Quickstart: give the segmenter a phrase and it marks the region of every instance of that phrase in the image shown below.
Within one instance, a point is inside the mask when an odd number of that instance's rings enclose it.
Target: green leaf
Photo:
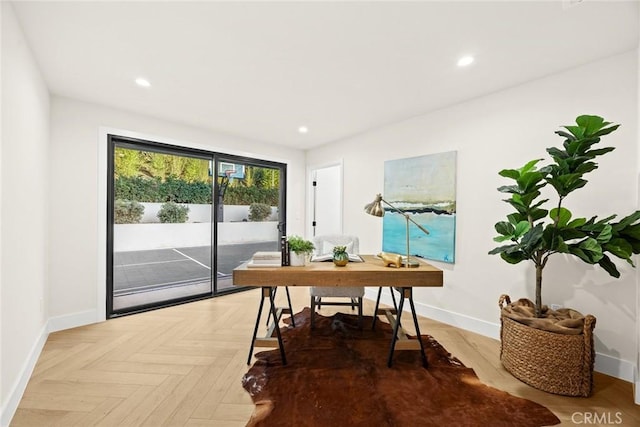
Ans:
[[[606,147],[604,148],[591,150],[587,153],[591,156],[594,157],[598,156],[603,155],[616,149],[614,148],[616,147]]]
[[[506,245],[498,247],[495,248],[488,252],[488,254],[492,255],[496,254],[500,254],[513,249],[513,248],[517,248],[518,245],[512,244],[510,245]]]
[[[568,153],[555,147],[551,147],[546,149],[546,150],[550,156],[551,155],[554,159],[565,159],[569,157]]]
[[[525,192],[534,191],[534,189],[544,178],[543,174],[536,172],[528,172],[521,175],[519,179],[517,179],[518,186]]]
[[[557,236],[554,242],[552,249],[560,253],[569,253],[569,247],[565,242],[561,236]]]
[[[584,134],[587,136],[591,135],[595,133],[610,123],[609,122],[605,122],[603,118],[598,116],[592,115],[582,115],[576,118],[576,123],[582,128],[584,128]]]
[[[516,180],[520,177],[520,172],[516,170],[512,169],[505,169],[499,172],[500,177],[501,176],[509,178]]]
[[[503,252],[500,254],[502,259],[511,264],[516,264],[523,261],[528,259],[524,253],[520,251],[519,251],[511,253]]]
[[[577,173],[584,174],[588,173],[598,168],[597,164],[593,162],[587,162],[578,166],[575,170]]]
[[[535,159],[526,163],[523,167],[519,169],[519,171],[521,175],[525,173],[529,172],[535,169],[536,164],[542,160],[544,159]]]
[[[596,240],[592,238],[588,238],[581,242],[579,246],[579,247],[584,250],[592,252],[601,251],[601,247],[600,246]]]
[[[508,203],[515,208],[520,212],[526,211],[526,207],[522,204],[521,199],[517,194],[515,194],[509,199],[502,200]]]
[[[537,248],[541,241],[543,233],[543,228],[542,224],[538,224],[534,227],[529,229],[523,236],[521,242],[521,246],[526,253],[531,253]]]
[[[569,241],[577,239],[581,239],[587,236],[584,232],[578,229],[570,228],[571,227],[566,227],[557,231],[559,235],[563,238],[564,241]]]
[[[551,219],[555,222],[557,227],[565,227],[571,218],[572,216],[571,212],[565,208],[555,208],[550,211],[549,215]]]
[[[639,210],[627,216],[622,219],[617,223],[612,225],[615,231],[619,231],[623,229],[640,220],[640,210]]]
[[[504,186],[498,187],[497,191],[504,193],[512,193],[517,194],[521,192],[520,188],[516,185],[507,185],[509,186]]]
[[[633,252],[632,246],[625,240],[620,238],[616,238],[603,245],[603,249],[622,259],[629,259]]]
[[[591,260],[585,253],[581,248],[574,246],[569,246],[569,253],[573,254],[579,258],[584,262],[592,264]]]
[[[620,125],[615,125],[610,127],[602,129],[594,134],[593,136],[597,136],[598,137],[606,135],[614,131],[619,128]]]
[[[513,236],[516,229],[515,228],[511,223],[503,221],[496,223],[494,227],[497,232],[501,235],[510,237]]]
[[[516,225],[514,234],[515,238],[519,238],[525,234],[530,229],[530,225],[528,221],[521,221]]]
[[[585,224],[579,227],[581,231],[587,232],[591,232],[600,233],[609,222],[616,217],[616,215],[612,215],[608,217],[600,220],[596,222],[597,217],[593,217],[588,220]]]
[[[583,149],[584,145],[584,139],[579,139],[577,140],[568,142],[563,145],[566,147],[566,152],[568,153],[569,157],[572,157],[576,155],[576,153],[580,153]]]
[[[546,217],[548,213],[549,212],[545,209],[533,209],[529,211],[530,218],[531,216],[532,221],[536,221]]]
[[[523,195],[518,195],[521,202],[524,206],[531,207],[532,202],[540,195],[540,191],[532,191],[534,192],[529,192]]]
[[[526,220],[527,220],[527,216],[524,214],[518,212],[507,215],[508,222],[515,226],[516,225],[520,222]]]
[[[581,226],[585,224],[586,223],[586,219],[584,218],[577,218],[571,221],[567,224],[567,228],[576,228]]]
[[[602,248],[600,245],[595,239],[591,238],[587,238],[578,245],[578,246],[583,252],[587,257],[589,261],[586,261],[592,264],[597,262],[603,257]]]
[[[493,238],[494,241],[500,243],[505,241],[512,240],[513,237],[511,236],[497,236]]]
[[[612,229],[611,225],[607,224],[606,224],[604,228],[600,232],[596,238],[597,242],[600,244],[606,243],[610,241],[612,237]]]
[[[566,129],[573,135],[577,138],[580,139],[584,137],[584,133],[585,129],[579,126],[565,126],[565,130]]]
[[[567,132],[560,130],[556,131],[555,130],[555,134],[566,138],[569,140],[573,140],[575,139],[574,135],[571,134]]]
[[[640,240],[640,224],[636,224],[636,225],[629,226],[620,231],[619,233],[624,236],[635,240]],[[614,225],[614,229],[615,231],[615,227]]]
[[[610,259],[607,255],[603,255],[602,259],[598,260],[598,264],[613,277],[618,278],[620,277],[620,273],[615,265]]]

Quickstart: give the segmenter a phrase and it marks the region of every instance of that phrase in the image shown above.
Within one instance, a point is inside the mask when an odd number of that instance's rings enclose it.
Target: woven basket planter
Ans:
[[[593,386],[593,370],[595,355],[593,343],[593,330],[595,326],[596,318],[590,315],[585,316],[583,333],[579,335],[566,335],[538,329],[520,323],[501,314],[501,361],[506,370],[518,379],[535,388],[548,392],[561,395],[586,397],[591,394]],[[503,295],[499,302],[500,307],[511,302],[509,296]]]

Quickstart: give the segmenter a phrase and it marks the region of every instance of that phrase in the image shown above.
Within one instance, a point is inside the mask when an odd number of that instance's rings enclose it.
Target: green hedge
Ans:
[[[194,182],[190,183],[174,178],[170,178],[164,181],[158,179],[154,179],[139,177],[120,177],[115,180],[115,195],[116,199],[120,199],[135,200],[141,202],[161,203],[166,202],[206,204],[211,202],[211,190],[209,184],[202,182]]]
[[[115,180],[115,199],[135,200],[139,202],[162,203],[171,201],[177,203],[211,204],[211,188],[209,184],[204,182],[188,182],[175,178],[169,178],[164,181],[156,178],[134,177],[120,177]],[[279,189],[267,188],[230,186],[226,189],[224,204],[229,205],[249,205],[253,203],[262,203],[272,206],[278,206]]]
[[[279,194],[279,190],[272,188],[269,189],[253,187],[228,187],[225,194],[224,203],[227,205],[250,205],[253,203],[259,203],[266,204],[270,206],[278,206]]]

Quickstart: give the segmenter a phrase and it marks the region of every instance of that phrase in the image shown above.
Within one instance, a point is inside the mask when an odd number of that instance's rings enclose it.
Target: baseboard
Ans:
[[[100,321],[97,310],[86,310],[88,311],[79,312],[67,315],[59,316],[50,318],[48,323],[49,327],[48,332],[54,332],[68,329],[95,323]]]
[[[604,354],[596,352],[595,364],[594,369],[595,371],[633,383],[634,381],[634,367],[633,363]]]
[[[500,325],[485,321],[465,315],[449,311],[416,301],[414,303],[417,314],[443,323],[495,339],[499,339],[500,329]],[[381,297],[381,303],[388,305],[393,305],[391,297],[387,288],[383,288],[383,293]],[[364,296],[375,301],[377,297],[378,288],[366,288]],[[411,308],[407,305],[404,310],[408,312]]]
[[[634,370],[634,400],[635,404],[640,405],[640,372],[638,367],[637,366]]]
[[[11,388],[5,405],[0,410],[0,425],[3,427],[8,427],[16,411],[43,348],[48,336],[48,324],[45,324],[40,333],[21,369],[19,377]]]
[[[453,312],[432,306],[416,301],[414,302],[417,314],[437,321],[494,339],[500,339],[500,327],[499,323],[492,323],[462,314]],[[629,382],[635,382],[635,401],[639,402],[640,386],[640,378],[634,375],[634,364],[628,361],[620,359],[601,353],[596,353],[596,357],[594,369],[596,371]],[[384,290],[380,301],[388,306],[393,304],[388,290]],[[365,297],[374,300],[377,298],[377,288],[367,288],[365,292]],[[411,307],[405,306],[403,311],[409,311]]]

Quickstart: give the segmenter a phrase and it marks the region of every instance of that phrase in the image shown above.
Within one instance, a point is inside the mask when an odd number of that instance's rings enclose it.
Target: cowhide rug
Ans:
[[[377,322],[375,331],[371,330],[372,317],[365,317],[363,330],[357,328],[357,316],[339,313],[331,317],[317,315],[315,330],[310,329],[310,308],[306,308],[295,316],[296,328],[288,327],[282,329],[285,350],[288,364],[283,366],[278,349],[257,353],[257,360],[242,379],[243,384],[256,406],[248,426],[365,426],[370,427],[393,426],[511,426],[521,427],[555,425],[561,421],[543,406],[482,384],[473,371],[447,352],[436,340],[426,334],[422,336],[429,364],[427,369],[423,368],[418,350],[395,351],[392,369],[386,366],[392,330],[386,322]]]

